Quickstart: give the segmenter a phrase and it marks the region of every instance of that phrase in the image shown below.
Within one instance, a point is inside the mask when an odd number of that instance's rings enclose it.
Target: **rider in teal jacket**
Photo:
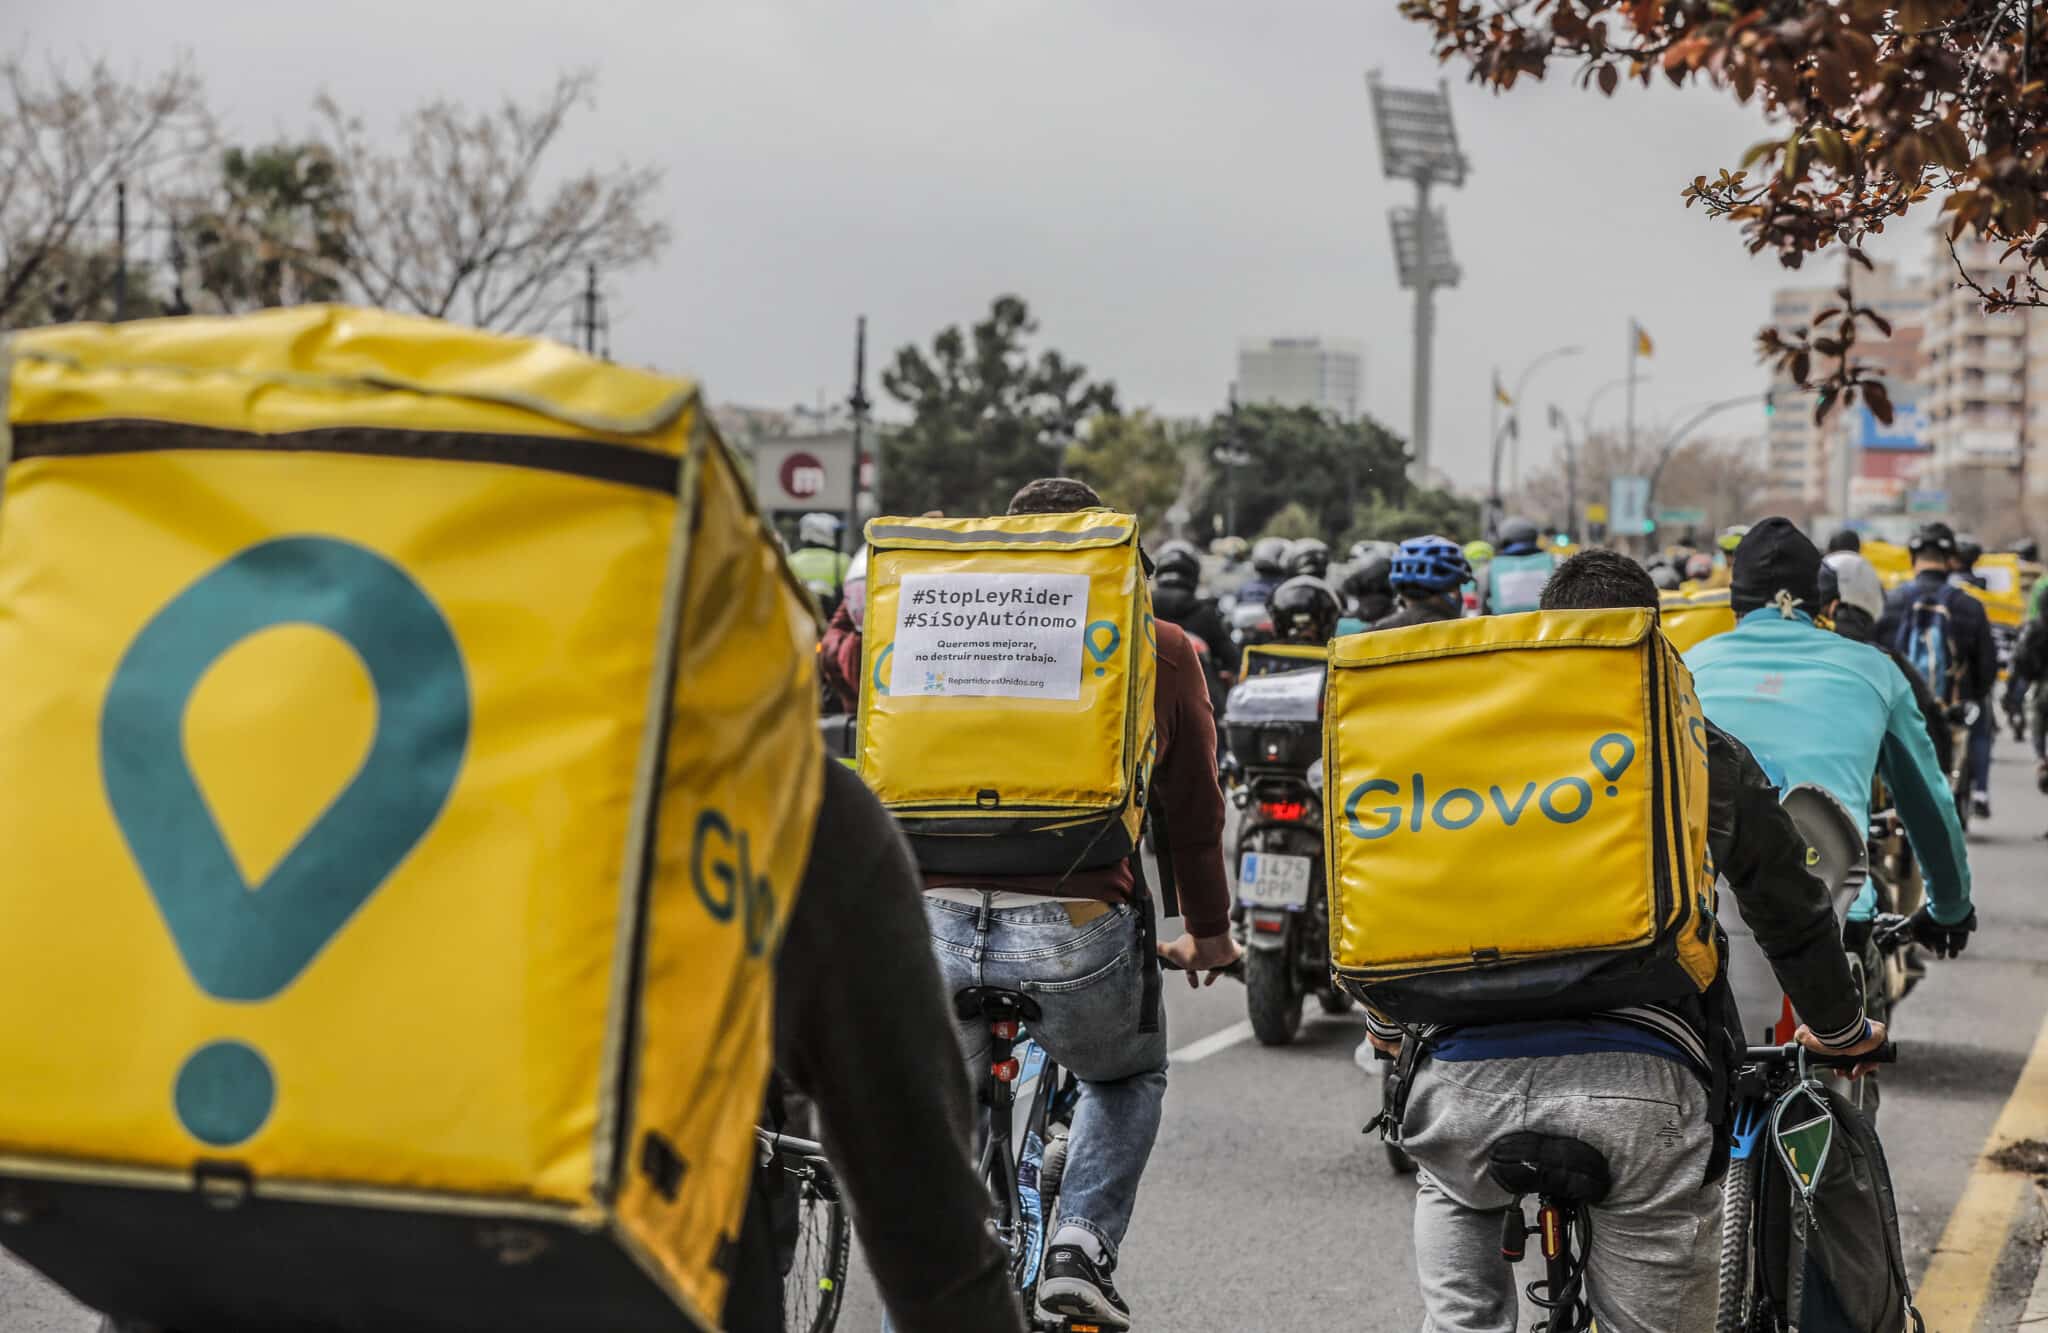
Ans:
[[[1489,563],[1484,579],[1485,587],[1481,610],[1491,615],[1537,610],[1542,590],[1556,566],[1556,556],[1540,547],[1540,534],[1534,522],[1521,518],[1509,518],[1500,529],[1501,547]]]
[[[1734,630],[1707,640],[1686,655],[1700,702],[1710,721],[1745,742],[1782,790],[1807,783],[1830,791],[1865,828],[1873,773],[1883,775],[1929,886],[1928,914],[1941,926],[1961,925],[1971,916],[1971,886],[1964,839],[1950,792],[1908,681],[1882,651],[1820,629],[1810,613],[1818,604],[1819,551],[1786,519],[1769,519],[1750,530],[1736,554],[1730,597],[1740,618]],[[1851,920],[1868,920],[1875,911],[1875,889],[1867,884],[1849,913]]]

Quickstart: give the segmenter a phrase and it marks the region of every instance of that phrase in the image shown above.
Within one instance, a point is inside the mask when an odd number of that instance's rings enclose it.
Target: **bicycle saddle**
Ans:
[[[963,1019],[982,1017],[993,1021],[1016,1019],[1032,1024],[1040,1020],[1042,1012],[1038,1002],[1023,993],[996,987],[975,986],[960,990],[952,997],[956,1015]]]
[[[1533,1194],[1556,1202],[1591,1205],[1604,1199],[1612,1186],[1609,1162],[1598,1150],[1576,1138],[1520,1130],[1498,1140],[1489,1151],[1488,1175],[1497,1185],[1516,1197]]]
[[[1827,886],[1839,920],[1867,882],[1869,873],[1867,830],[1858,827],[1855,820],[1839,799],[1825,789],[1812,784],[1799,784],[1786,793],[1781,803],[1808,845],[1808,869]]]

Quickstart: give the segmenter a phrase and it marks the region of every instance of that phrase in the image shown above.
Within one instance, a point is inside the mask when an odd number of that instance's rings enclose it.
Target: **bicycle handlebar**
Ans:
[[[823,1158],[826,1151],[820,1143],[783,1134],[756,1126],[757,1139],[775,1155],[808,1158]]]
[[[1778,1064],[1793,1064],[1803,1051],[1808,1067],[1845,1069],[1868,1064],[1892,1064],[1897,1062],[1898,1052],[1895,1042],[1887,1041],[1874,1051],[1854,1056],[1826,1055],[1811,1051],[1796,1043],[1746,1048],[1744,1063],[1757,1065]]]
[[[1201,968],[1196,970],[1201,972],[1218,971],[1222,974],[1242,982],[1246,980],[1245,954],[1241,952],[1239,957],[1229,964],[1220,969]],[[1160,965],[1162,969],[1182,972],[1187,971],[1176,962],[1160,954]]]

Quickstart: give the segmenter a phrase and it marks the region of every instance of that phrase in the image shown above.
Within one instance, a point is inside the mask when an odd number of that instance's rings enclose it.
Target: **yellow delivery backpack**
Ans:
[[[870,551],[859,729],[859,772],[904,829],[920,865],[932,873],[1061,875],[1123,861],[1138,845],[1154,753],[1155,637],[1135,518],[1097,508],[1074,513],[955,519],[875,518],[865,528]]]
[[[1689,593],[1666,591],[1660,594],[1662,624],[1663,632],[1681,654],[1710,638],[1734,629],[1737,619],[1732,609],[1729,588],[1721,587]]]
[[[773,959],[808,853],[823,768],[812,720],[815,622],[691,384],[590,361],[557,346],[359,309],[303,307],[240,318],[68,326],[14,335],[0,354],[0,837],[9,865],[0,893],[0,1241],[95,1308],[169,1327],[216,1331],[314,1327],[432,1330],[708,1330],[718,1327],[756,1151],[753,1129],[771,1059]]]
[[[1705,991],[1720,969],[1713,880],[1707,861],[1707,739],[1689,674],[1647,609],[1526,613],[1464,619],[1347,637],[1334,644],[1327,688],[1324,764],[1332,962],[1338,982],[1397,1022],[1472,1023],[1565,1016]]]

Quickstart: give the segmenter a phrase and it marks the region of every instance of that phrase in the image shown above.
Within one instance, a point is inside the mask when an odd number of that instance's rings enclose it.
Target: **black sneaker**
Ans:
[[[1989,819],[1991,815],[1991,809],[1987,793],[1977,793],[1973,800],[1973,816],[1980,819]]]
[[[1046,1255],[1037,1292],[1038,1312],[1046,1317],[1100,1321],[1105,1327],[1122,1330],[1130,1327],[1129,1307],[1115,1290],[1110,1275],[1114,1265],[1099,1266],[1077,1245],[1051,1246]]]

